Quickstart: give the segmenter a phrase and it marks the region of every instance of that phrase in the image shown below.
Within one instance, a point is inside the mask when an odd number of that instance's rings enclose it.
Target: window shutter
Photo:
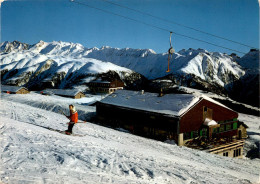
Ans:
[[[237,122],[233,123],[233,128],[234,130],[237,129]]]

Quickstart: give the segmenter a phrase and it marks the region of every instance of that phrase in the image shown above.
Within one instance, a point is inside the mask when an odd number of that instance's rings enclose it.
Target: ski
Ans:
[[[76,136],[83,137],[83,135],[77,134],[71,133],[73,134],[67,133],[66,132],[66,131],[59,130],[50,128],[46,128],[48,129],[52,131],[53,131],[66,135]]]

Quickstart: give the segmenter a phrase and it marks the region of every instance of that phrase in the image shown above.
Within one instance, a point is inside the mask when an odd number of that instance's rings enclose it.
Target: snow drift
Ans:
[[[0,182],[9,183],[115,183],[119,184],[126,183],[158,183],[162,184],[171,183],[215,183],[227,184],[234,183],[254,183],[259,182],[259,170],[260,168],[259,159],[250,160],[244,159],[227,158],[184,147],[181,147],[147,139],[96,125],[88,122],[87,124],[77,124],[74,128],[74,132],[82,137],[65,135],[43,128],[47,127],[58,130],[63,130],[67,128],[66,124],[67,120],[65,116],[39,108],[33,107],[27,101],[27,104],[21,103],[32,97],[36,103],[42,96],[33,93],[29,95],[10,95],[18,98],[11,98],[9,94],[3,94],[1,99],[0,118]],[[250,133],[258,133],[257,126],[259,126],[259,122],[257,117],[242,115],[244,120],[249,120]],[[45,96],[45,107],[48,107],[48,103],[52,102],[50,105],[55,102],[55,98]],[[21,99],[20,103],[15,101]]]

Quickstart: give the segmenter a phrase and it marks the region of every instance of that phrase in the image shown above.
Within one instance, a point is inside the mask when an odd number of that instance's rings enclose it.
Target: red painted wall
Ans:
[[[201,101],[192,108],[181,117],[180,122],[180,133],[190,132],[192,131],[199,130],[203,124],[203,106],[205,106],[213,110],[213,114],[212,119],[216,121],[216,122],[226,120],[231,120],[238,117],[238,113],[228,109],[216,104],[211,102],[204,99]]]

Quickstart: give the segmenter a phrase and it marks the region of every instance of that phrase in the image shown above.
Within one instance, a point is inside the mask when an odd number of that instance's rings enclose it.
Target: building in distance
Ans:
[[[2,92],[10,94],[27,94],[31,92],[28,90],[28,89],[24,87],[14,86],[5,85],[1,85],[1,92]]]
[[[84,97],[85,97],[85,94],[81,91],[77,89],[46,89],[42,91],[41,90],[41,94],[46,95],[56,95],[64,97],[72,98],[77,99]]]
[[[106,81],[98,80],[92,81],[88,83],[88,88],[89,86],[90,92],[91,92],[95,94],[96,93],[105,93],[110,94],[120,89],[124,89],[124,82],[123,82],[120,80],[114,79],[116,80],[110,81]]]

